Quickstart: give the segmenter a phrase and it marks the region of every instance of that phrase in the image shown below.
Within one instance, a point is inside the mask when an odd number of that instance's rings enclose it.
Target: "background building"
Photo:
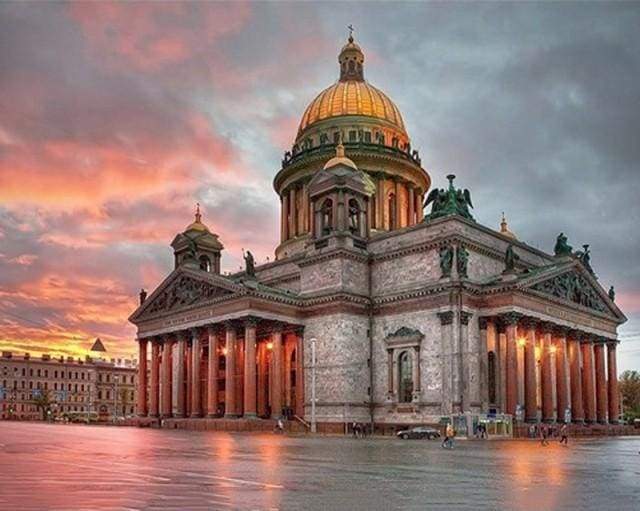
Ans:
[[[70,416],[85,417],[90,414],[97,420],[110,420],[115,417],[131,416],[134,412],[137,375],[137,363],[130,360],[62,357],[54,358],[46,354],[39,357],[33,357],[29,354],[19,355],[9,352],[3,352],[0,361],[0,415],[1,419],[34,420],[42,419],[49,409],[52,417]]]

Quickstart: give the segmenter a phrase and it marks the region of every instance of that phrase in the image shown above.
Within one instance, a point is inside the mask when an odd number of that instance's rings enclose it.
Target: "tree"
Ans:
[[[633,370],[625,370],[622,374],[619,380],[619,389],[622,396],[623,412],[626,420],[632,420],[636,418],[640,418],[640,372]]]
[[[42,419],[46,421],[49,411],[50,413],[52,402],[51,397],[50,391],[46,390],[40,390],[33,398],[33,402],[38,410],[42,412]]]

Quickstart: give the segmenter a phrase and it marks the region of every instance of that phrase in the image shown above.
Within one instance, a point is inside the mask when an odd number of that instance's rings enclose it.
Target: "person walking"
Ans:
[[[455,433],[453,428],[451,424],[447,424],[445,431],[445,437],[442,443],[442,447],[452,449],[453,447],[453,437]]]
[[[559,443],[565,445],[563,446],[568,446],[568,427],[566,423],[564,423],[560,429],[560,434],[561,438]]]
[[[540,425],[539,429],[540,433],[541,445],[543,446],[547,446],[548,444],[547,438],[548,434],[547,426],[545,425]]]

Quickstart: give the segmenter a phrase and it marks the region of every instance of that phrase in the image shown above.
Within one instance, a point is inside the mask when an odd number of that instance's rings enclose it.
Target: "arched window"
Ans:
[[[356,234],[361,234],[360,223],[360,216],[361,211],[359,203],[356,199],[350,199],[348,204],[349,208],[349,232]]]
[[[388,199],[388,211],[389,225],[389,229],[393,229],[396,224],[396,199],[394,193],[390,193]]]
[[[333,204],[332,200],[327,198],[323,203],[321,209],[321,231],[322,235],[326,235],[330,233],[333,229]]]
[[[490,404],[494,404],[497,402],[496,395],[496,357],[494,352],[490,351],[488,354],[488,388],[489,400]]]
[[[210,273],[211,270],[211,264],[210,259],[206,256],[204,255],[199,258],[200,269]]]
[[[398,399],[400,403],[408,403],[412,401],[412,396],[414,384],[413,381],[412,354],[408,351],[404,351],[399,355],[398,362],[398,370],[399,392]]]

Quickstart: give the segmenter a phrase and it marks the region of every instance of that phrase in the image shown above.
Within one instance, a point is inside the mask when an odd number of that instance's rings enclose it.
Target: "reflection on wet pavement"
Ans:
[[[509,509],[513,510],[598,509],[637,510],[640,493],[640,437],[573,442],[566,449],[556,443],[546,447],[530,441],[458,441],[452,451],[441,449],[438,441],[406,441],[391,439],[316,438],[213,432],[192,432],[92,426],[0,422],[0,510],[117,510],[128,509],[171,510],[252,509]]]

